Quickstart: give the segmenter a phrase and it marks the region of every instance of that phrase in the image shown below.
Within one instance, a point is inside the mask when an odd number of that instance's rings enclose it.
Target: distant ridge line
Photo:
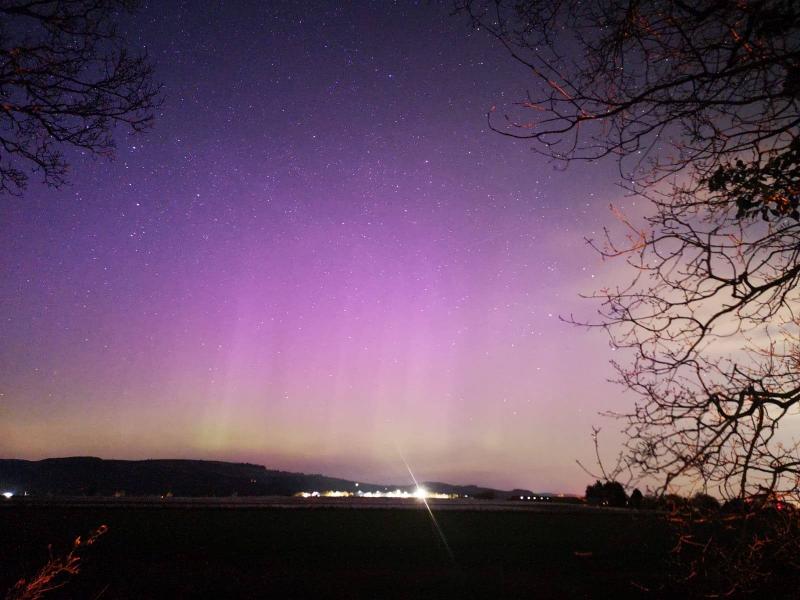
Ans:
[[[352,492],[374,492],[400,489],[413,493],[414,485],[375,484],[322,475],[269,469],[253,463],[187,459],[149,459],[133,460],[107,459],[91,456],[72,456],[37,460],[0,459],[0,492],[8,491],[17,495],[54,496],[154,496],[170,495],[186,497],[265,496],[290,496],[302,492],[334,490]],[[431,492],[490,499],[511,499],[515,497],[541,496],[545,494],[524,489],[503,490],[477,485],[460,485],[441,482],[423,482],[423,486]]]

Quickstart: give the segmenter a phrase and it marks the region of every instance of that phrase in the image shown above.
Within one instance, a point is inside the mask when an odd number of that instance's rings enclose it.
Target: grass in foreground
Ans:
[[[636,512],[598,514],[455,511],[440,512],[436,516],[454,554],[451,560],[424,510],[294,509],[224,509],[11,507],[0,511],[0,582],[7,590],[21,574],[35,572],[50,541],[71,539],[75,531],[87,530],[100,521],[113,530],[85,563],[80,576],[69,583],[67,598],[95,597],[105,589],[107,598],[200,597],[252,598],[335,597],[362,598],[569,598],[640,597],[639,585],[650,586],[663,570],[671,546],[664,520]]]

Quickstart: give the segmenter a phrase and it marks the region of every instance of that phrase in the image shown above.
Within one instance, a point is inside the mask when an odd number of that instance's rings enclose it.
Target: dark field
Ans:
[[[665,527],[658,517],[644,513],[567,510],[524,511],[448,510],[435,513],[454,555],[452,560],[423,509],[272,508],[262,507],[161,507],[156,503],[152,506],[0,506],[0,590],[7,590],[20,576],[33,574],[46,560],[48,542],[53,544],[55,553],[66,549],[74,537],[105,523],[110,531],[84,553],[83,571],[53,598],[266,598],[580,598],[639,597],[632,581],[648,586],[663,569],[670,545]]]

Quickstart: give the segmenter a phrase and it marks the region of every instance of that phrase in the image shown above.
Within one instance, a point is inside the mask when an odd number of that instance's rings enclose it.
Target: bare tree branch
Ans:
[[[456,9],[468,13],[474,25],[493,35],[531,74],[531,91],[505,114],[489,111],[490,126],[503,134],[532,141],[536,150],[560,162],[616,157],[627,189],[652,201],[652,212],[641,226],[617,213],[625,232],[621,241],[607,232],[604,239],[589,241],[604,258],[627,261],[633,275],[627,285],[598,291],[600,319],[591,325],[605,328],[622,359],[614,364],[621,384],[639,395],[633,409],[620,415],[627,434],[625,463],[644,477],[660,477],[662,491],[677,483],[715,490],[728,497],[797,494],[800,481],[800,440],[785,425],[800,419],[800,67],[800,5],[789,0],[703,0],[695,3],[678,0],[457,0]]]
[[[66,181],[68,166],[62,151],[71,147],[106,156],[113,155],[115,126],[123,125],[136,132],[145,130],[152,122],[154,110],[160,102],[160,86],[154,83],[152,68],[145,53],[130,54],[115,27],[115,21],[120,13],[134,9],[135,3],[128,0],[8,0],[0,3],[0,193],[20,194],[24,189],[30,173],[37,173],[47,185],[58,186]]]

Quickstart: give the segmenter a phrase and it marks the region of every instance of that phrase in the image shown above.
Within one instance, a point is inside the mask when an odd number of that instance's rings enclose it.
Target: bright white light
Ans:
[[[9,499],[14,496],[13,492],[3,492],[2,495],[4,497],[7,499]]]
[[[355,493],[349,491],[329,490],[321,492],[315,491],[310,492],[306,491],[299,492],[294,495],[305,498],[330,497],[351,497],[356,496],[362,498],[388,498],[411,499],[450,499],[457,498],[457,495],[453,495],[442,493],[432,492],[421,486],[417,486],[413,492],[405,490],[383,491],[385,492],[378,491],[372,492],[359,490]]]

